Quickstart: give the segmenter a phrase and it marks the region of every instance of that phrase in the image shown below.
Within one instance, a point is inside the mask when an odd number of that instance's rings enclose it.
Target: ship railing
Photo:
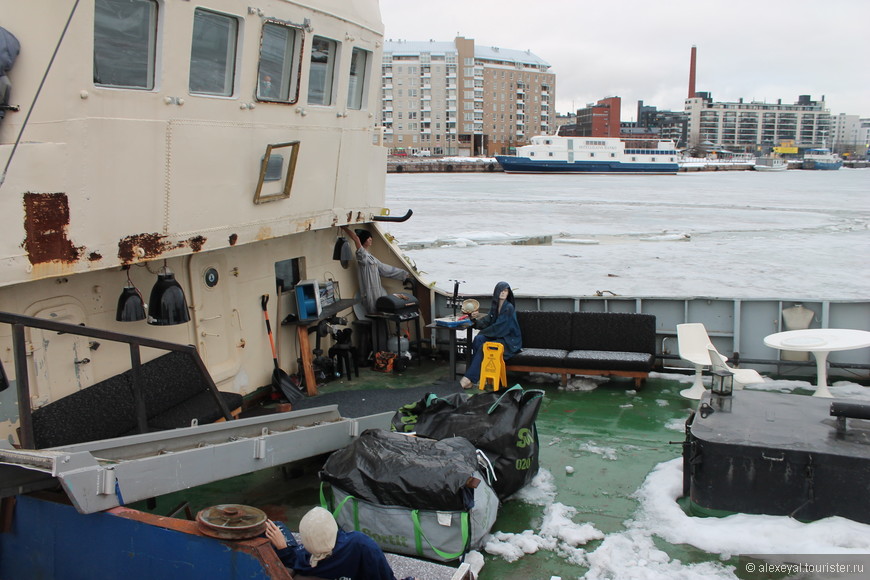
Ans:
[[[137,428],[140,433],[148,432],[147,415],[140,377],[142,347],[185,353],[191,357],[225,419],[230,421],[233,417],[198,352],[193,345],[184,345],[121,333],[5,312],[0,312],[0,323],[11,324],[15,375],[19,405],[19,440],[22,448],[35,448],[35,440],[32,421],[31,395],[27,357],[27,343],[25,335],[25,328],[33,328],[88,337],[94,339],[124,343],[128,344],[130,353],[132,390],[136,412]],[[11,385],[0,360],[0,392]]]

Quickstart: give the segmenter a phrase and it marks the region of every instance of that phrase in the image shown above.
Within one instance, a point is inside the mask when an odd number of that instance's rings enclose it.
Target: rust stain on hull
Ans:
[[[166,236],[156,233],[143,233],[129,236],[120,240],[118,246],[118,257],[124,263],[131,263],[138,260],[155,258],[170,250],[181,247],[181,244],[173,244],[166,240]]]
[[[195,253],[201,251],[208,239],[203,236],[195,236],[185,241],[173,243],[167,240],[167,236],[157,233],[142,233],[129,236],[120,240],[118,244],[118,258],[126,265],[137,261],[158,258],[165,252],[189,246]]]
[[[24,218],[25,238],[21,246],[27,251],[30,263],[34,265],[57,261],[70,264],[77,261],[83,253],[83,247],[76,247],[67,236],[70,219],[69,203],[66,193],[35,193],[29,192],[24,194]]]
[[[189,247],[195,252],[201,251],[205,244],[208,239],[200,235],[191,238],[187,240]]]

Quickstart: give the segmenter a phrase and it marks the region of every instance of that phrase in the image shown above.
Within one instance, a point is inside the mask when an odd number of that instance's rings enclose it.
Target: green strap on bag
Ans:
[[[333,517],[337,519],[344,505],[348,500],[353,499],[353,518],[355,531],[360,531],[359,518],[358,499],[351,495],[347,495],[332,512]],[[330,509],[324,491],[324,483],[321,481],[320,490],[321,507],[328,510]]]
[[[422,540],[425,540],[428,546],[440,557],[446,560],[452,560],[461,557],[468,545],[469,537],[469,516],[468,512],[461,512],[460,518],[462,538],[462,549],[456,553],[449,553],[441,550],[432,545],[423,533],[419,518],[419,510],[413,510],[411,513],[414,525],[415,541],[415,546],[418,556],[424,557],[423,550]]]
[[[518,390],[524,393],[535,393],[529,400],[531,400],[535,398],[544,396],[545,392],[542,390],[535,389],[531,389],[527,391],[524,391],[521,385],[518,384],[504,391],[504,393],[494,402],[492,406],[488,409],[487,414],[492,414],[495,410],[500,404],[503,398],[512,392]]]
[[[423,557],[423,540],[432,551],[445,560],[452,560],[461,557],[467,548],[469,540],[469,513],[464,511],[460,515],[460,521],[462,540],[462,550],[456,553],[451,553],[443,551],[434,546],[423,533],[418,510],[412,510],[411,515],[414,526],[415,548],[417,555]],[[337,519],[346,502],[352,498],[354,527],[355,531],[360,531],[358,502],[357,498],[351,495],[347,495],[332,512],[333,516]],[[324,489],[324,482],[320,484],[320,502],[322,508],[330,510]]]

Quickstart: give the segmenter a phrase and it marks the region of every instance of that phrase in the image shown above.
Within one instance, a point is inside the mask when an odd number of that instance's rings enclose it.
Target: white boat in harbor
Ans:
[[[558,129],[556,135],[532,137],[530,144],[518,148],[515,156],[495,156],[505,173],[533,173],[640,174],[675,174],[679,171],[678,154],[673,141],[661,139],[624,139],[620,138],[561,136]]]
[[[806,150],[804,154],[802,168],[813,170],[837,170],[842,167],[843,163],[842,159],[827,148],[815,148]]]
[[[786,160],[780,157],[769,156],[757,157],[753,169],[756,171],[783,171],[788,169],[788,164]]]

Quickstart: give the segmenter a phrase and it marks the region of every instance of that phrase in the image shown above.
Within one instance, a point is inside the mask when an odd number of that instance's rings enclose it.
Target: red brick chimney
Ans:
[[[692,98],[695,97],[696,64],[696,55],[697,51],[696,46],[693,45],[691,49],[690,69],[689,73],[689,77],[688,98]]]

